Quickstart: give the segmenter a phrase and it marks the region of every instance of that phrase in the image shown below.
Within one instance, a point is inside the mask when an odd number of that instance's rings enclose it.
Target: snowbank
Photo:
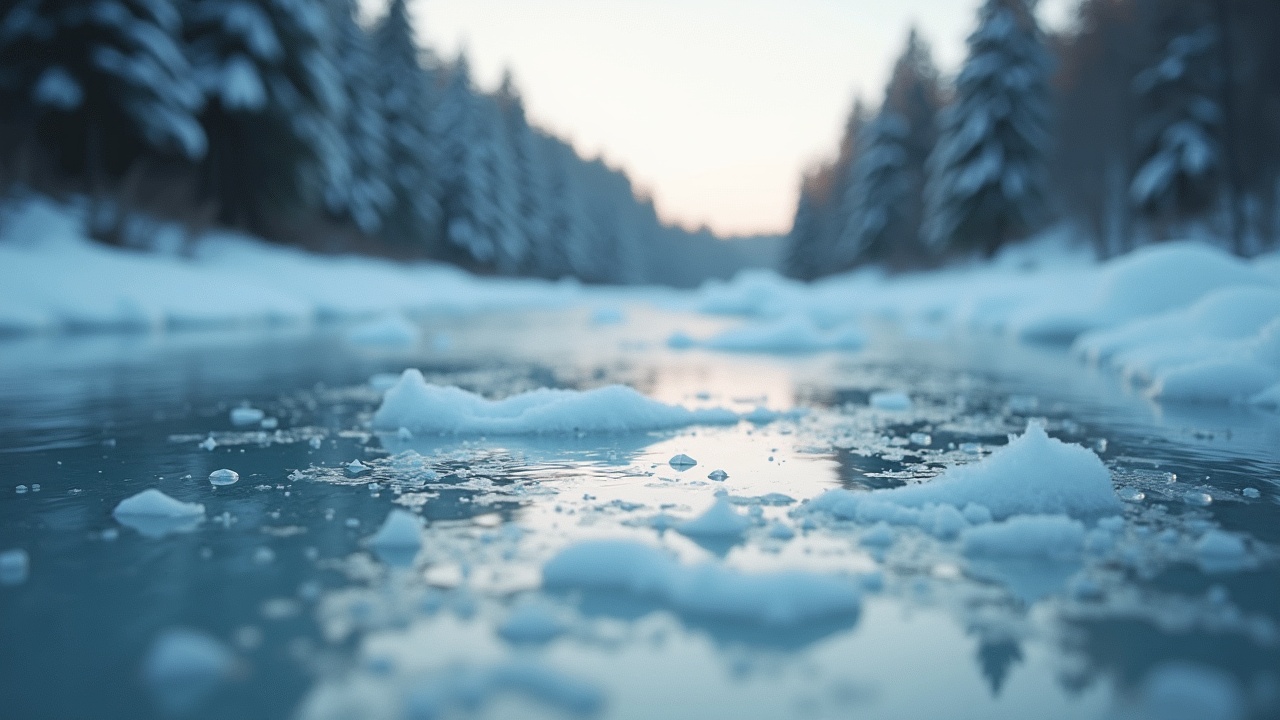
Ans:
[[[433,263],[408,264],[358,256],[321,256],[225,232],[207,235],[196,245],[193,257],[112,249],[87,240],[76,210],[42,199],[31,199],[18,206],[9,206],[0,231],[0,333],[74,331],[191,329],[228,326],[298,324],[333,317],[366,317],[409,310],[463,313],[489,310],[561,307],[580,301],[585,292],[578,283],[480,279],[453,268]]]
[[[1076,558],[1082,553],[1086,531],[1082,523],[1062,515],[1025,515],[1011,518],[1003,522],[989,524],[964,530],[960,536],[962,547],[967,555],[978,557],[1003,558],[1038,558],[1054,560],[1064,560]]]
[[[418,370],[409,368],[387,392],[373,419],[373,426],[380,430],[396,430],[403,427],[415,432],[459,434],[490,434],[497,435],[551,433],[598,432],[623,433],[677,428],[695,424],[725,424],[738,422],[738,415],[720,408],[693,410],[652,400],[628,387],[617,385],[584,391],[548,389],[544,388],[494,401],[456,387],[445,387],[428,384]]]
[[[1096,454],[1086,448],[1050,438],[1040,424],[1030,422],[1025,433],[979,462],[951,468],[938,477],[925,483],[856,494],[842,489],[829,491],[805,505],[802,511],[827,513],[840,518],[865,522],[881,520],[903,524],[918,524],[921,516],[903,509],[943,506],[965,509],[963,515],[980,516],[984,507],[996,519],[1025,514],[1036,515],[1059,514],[1087,517],[1118,513],[1122,506],[1114,493],[1108,471]]]
[[[773,625],[788,625],[809,620],[850,615],[857,612],[860,602],[857,585],[849,579],[798,571],[747,574],[713,564],[683,566],[659,549],[638,542],[618,540],[594,540],[570,546],[548,561],[543,569],[543,585],[550,589],[604,590],[630,593],[659,601],[680,612]]]

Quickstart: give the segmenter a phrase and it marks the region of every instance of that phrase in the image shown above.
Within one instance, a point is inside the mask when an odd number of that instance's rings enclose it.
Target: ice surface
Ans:
[[[866,345],[867,337],[856,327],[848,326],[828,331],[821,328],[806,314],[793,314],[779,319],[754,322],[726,330],[701,342],[673,343],[670,338],[667,343],[673,347],[699,346],[714,350],[733,352],[789,353],[805,353],[832,350],[857,351]]]
[[[1062,560],[1074,559],[1082,554],[1086,531],[1083,523],[1062,515],[1024,515],[1011,518],[1002,522],[987,524],[964,530],[960,536],[964,551],[967,555],[981,557],[1023,557]]]
[[[1220,670],[1184,661],[1177,661],[1158,665],[1142,681],[1137,715],[1140,720],[1243,720],[1247,715],[1247,702],[1239,683],[1231,676]]]
[[[136,530],[141,534],[148,537],[159,537],[176,532],[185,532],[194,529],[204,518],[205,509],[202,504],[181,502],[156,489],[151,488],[123,500],[113,509],[113,515],[119,522]]]
[[[0,552],[0,585],[18,585],[25,582],[29,573],[29,555],[24,549],[8,549]]]
[[[183,628],[174,628],[162,632],[152,644],[143,662],[142,671],[143,680],[157,702],[167,713],[181,714],[192,710],[222,683],[230,679],[236,671],[237,663],[235,656],[222,642],[202,631]]]
[[[887,504],[916,508],[944,504],[962,508],[971,503],[985,507],[996,519],[1021,514],[1066,514],[1075,517],[1087,517],[1119,513],[1122,507],[1114,492],[1108,470],[1091,450],[1049,437],[1040,423],[1031,422],[1024,433],[979,462],[950,468],[937,478],[923,483],[865,493],[855,493],[841,489],[829,491],[804,506],[807,511],[825,512],[848,519],[859,519],[859,504],[870,503],[877,507]]]
[[[461,389],[427,384],[420,371],[409,368],[386,394],[373,419],[373,426],[380,430],[395,431],[404,426],[415,433],[508,435],[517,434],[596,432],[623,433],[676,428],[696,424],[726,424],[736,422],[739,416],[724,409],[689,409],[655,401],[628,387],[616,385],[586,391],[539,389],[495,401]]]
[[[726,497],[720,497],[703,514],[677,525],[676,529],[682,534],[692,537],[727,538],[740,537],[753,523],[748,516],[737,513]]]
[[[420,332],[417,326],[398,314],[389,314],[354,327],[345,335],[349,342],[356,345],[390,347],[411,347],[419,342]]]
[[[210,473],[209,478],[211,484],[217,486],[225,486],[235,484],[239,479],[238,473],[229,469],[219,469]]]
[[[658,548],[634,541],[618,540],[590,540],[565,548],[543,566],[543,583],[546,588],[626,592],[663,603],[682,613],[774,625],[789,625],[804,621],[853,615],[859,610],[860,598],[857,584],[849,578],[801,571],[747,573],[714,564],[683,566]]]

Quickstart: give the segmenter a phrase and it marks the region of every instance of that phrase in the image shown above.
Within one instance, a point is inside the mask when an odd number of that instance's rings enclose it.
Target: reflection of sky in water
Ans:
[[[0,549],[24,547],[32,558],[24,584],[0,589],[0,633],[6,640],[0,701],[24,718],[85,715],[147,717],[156,711],[137,671],[150,641],[165,627],[198,627],[232,647],[240,664],[195,716],[284,718],[302,704],[302,717],[393,717],[406,707],[496,717],[599,715],[610,717],[1098,717],[1137,712],[1163,661],[1191,660],[1193,691],[1211,667],[1227,672],[1219,687],[1263,718],[1277,680],[1274,544],[1277,419],[1251,409],[1156,407],[1056,350],[1012,346],[993,338],[958,338],[946,345],[879,332],[864,354],[779,357],[670,351],[664,341],[675,328],[701,336],[733,321],[628,308],[621,324],[592,324],[590,313],[423,320],[451,340],[398,351],[348,347],[337,329],[256,335],[34,339],[0,343]],[[1100,447],[1118,482],[1149,497],[1132,506],[1113,560],[1063,564],[966,560],[945,542],[905,529],[887,550],[858,542],[866,527],[807,526],[792,510],[829,487],[864,489],[908,483],[1001,444],[1032,415],[1046,417],[1053,435]],[[778,629],[680,612],[652,598],[566,591],[544,598],[563,631],[545,643],[511,643],[497,633],[514,608],[538,590],[540,565],[569,542],[594,537],[629,537],[659,543],[687,563],[716,562],[751,573],[793,569],[858,576],[870,587],[860,614]],[[375,436],[363,429],[377,398],[364,379],[413,365],[429,377],[497,397],[543,385],[586,387],[626,381],[661,401],[696,406],[813,408],[800,419],[625,436],[460,438]],[[207,507],[205,522],[152,540],[110,519],[117,501],[149,487]],[[654,529],[654,517],[690,518],[710,507],[719,491],[761,520],[740,539],[719,543]],[[1206,574],[1185,551],[1189,542],[1216,524],[1252,536],[1265,564],[1243,572]],[[362,544],[396,503],[420,509],[427,522],[423,550],[411,560],[370,555]],[[233,428],[226,415],[245,401],[280,419],[280,433]],[[916,405],[909,413],[868,409],[870,391],[909,389]],[[424,482],[387,455],[408,450],[438,474]],[[214,490],[204,478],[221,466],[238,470],[240,483]],[[798,532],[788,541],[767,533],[775,520]],[[681,472],[666,462],[679,452],[699,463]],[[357,456],[372,470],[354,478],[343,468]],[[1184,500],[1202,491],[1214,500],[1207,508]],[[1246,503],[1241,488],[1260,487],[1264,498]],[[40,492],[12,493],[17,483],[40,482]],[[196,447],[211,432],[220,445],[211,452]]]

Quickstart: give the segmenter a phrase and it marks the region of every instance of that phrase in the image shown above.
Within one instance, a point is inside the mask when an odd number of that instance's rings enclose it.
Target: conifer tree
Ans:
[[[926,237],[934,248],[979,249],[988,257],[1008,241],[1038,229],[1046,219],[1048,126],[1050,59],[1033,13],[1026,0],[986,0],[979,12],[978,27],[968,38],[968,56],[955,83],[955,102],[943,112],[939,142],[930,159],[926,199]]]
[[[365,233],[371,234],[380,230],[393,199],[388,180],[388,161],[386,127],[376,83],[376,65],[369,36],[356,20],[358,9],[355,0],[328,0],[333,13],[335,62],[342,80],[344,101],[337,124],[345,143],[345,162],[328,179],[325,195],[326,204],[331,212],[348,218]]]
[[[443,213],[441,208],[443,161],[443,142],[435,128],[439,91],[435,68],[424,65],[425,56],[416,39],[408,13],[406,0],[392,0],[385,15],[373,33],[374,55],[377,66],[373,75],[385,126],[388,162],[385,177],[392,199],[385,215],[384,234],[391,242],[439,255],[442,249]]]
[[[343,172],[347,153],[335,122],[344,104],[342,79],[331,61],[333,50],[331,15],[323,4],[314,0],[190,0],[187,27],[195,78],[205,94],[206,104],[201,119],[210,143],[210,152],[203,166],[202,196],[219,205],[219,220],[228,225],[266,232],[269,217],[318,207],[328,178]]]

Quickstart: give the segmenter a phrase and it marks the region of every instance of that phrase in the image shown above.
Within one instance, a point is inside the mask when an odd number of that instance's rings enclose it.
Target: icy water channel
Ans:
[[[0,553],[0,581],[0,715],[6,718],[764,718],[1280,718],[1279,418],[1250,409],[1155,405],[1064,352],[924,328],[874,328],[863,352],[781,356],[678,351],[664,345],[671,331],[706,332],[727,322],[635,308],[618,314],[583,311],[421,320],[424,341],[399,350],[353,345],[342,329],[0,340]],[[1038,417],[1052,436],[1094,449],[1106,464],[1125,511],[1072,557],[1004,560],[968,556],[952,532],[808,516],[802,504],[829,489],[872,490],[919,482],[949,466],[979,461]],[[696,407],[805,409],[777,420],[629,435],[422,437],[369,431],[385,376],[418,367],[430,381],[501,397],[536,387],[588,388],[622,382],[664,402]],[[763,622],[696,608],[657,594],[542,588],[542,567],[562,548],[590,538],[628,538],[663,547],[690,568],[704,562],[745,574],[796,570],[850,579],[860,589],[857,610],[798,622]],[[138,528],[112,518],[116,503],[151,487],[205,507],[204,519],[184,527]],[[409,557],[372,551],[366,543],[394,507],[421,513],[423,548]],[[669,529],[711,506],[719,493],[750,523],[740,537],[715,542]],[[1237,534],[1248,552],[1222,563],[1204,555],[1201,540],[1215,529]],[[877,391],[906,391],[910,408],[876,408],[868,400]],[[233,425],[231,410],[244,404],[262,410],[268,425]],[[213,486],[208,474],[223,467],[239,474],[234,485]],[[667,461],[683,452],[697,465],[675,468]]]

